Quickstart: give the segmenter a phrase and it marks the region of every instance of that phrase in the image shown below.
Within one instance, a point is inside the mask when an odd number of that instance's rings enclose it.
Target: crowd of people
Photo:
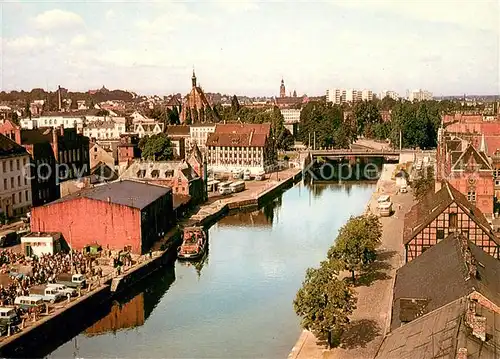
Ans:
[[[35,257],[28,260],[23,254],[14,252],[10,250],[0,250],[0,273],[9,275],[10,279],[9,283],[0,284],[0,305],[13,305],[16,296],[29,295],[29,288],[34,285],[43,284],[49,282],[55,282],[59,274],[64,273],[73,273],[86,274],[90,271],[92,259],[81,252],[59,253],[53,255],[49,254],[45,254],[39,257]],[[23,267],[22,271],[18,270]]]

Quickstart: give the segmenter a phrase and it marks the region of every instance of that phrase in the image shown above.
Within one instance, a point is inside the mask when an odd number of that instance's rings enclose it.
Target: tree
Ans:
[[[433,167],[425,167],[423,171],[424,173],[413,181],[412,185],[414,197],[416,200],[420,200],[426,196],[429,192],[434,190],[435,181],[434,176],[434,172]]]
[[[376,252],[376,248],[380,243],[382,232],[381,224],[377,216],[373,215],[364,215],[356,217],[351,217],[347,223],[341,228],[333,246],[329,249],[328,258],[332,260],[338,260],[343,269],[350,271],[353,283],[355,282],[355,272],[360,270],[367,264],[371,262],[375,259]]]
[[[151,136],[146,141],[142,150],[142,158],[152,160],[165,161],[173,159],[173,150],[171,142],[166,133],[162,133]]]
[[[353,111],[357,126],[357,135],[364,135],[370,137],[371,133],[366,133],[366,129],[370,129],[373,124],[381,123],[382,119],[379,111],[374,101],[364,101],[355,103]]]
[[[235,115],[240,109],[240,105],[238,99],[236,95],[233,95],[232,99],[231,100],[231,110]]]
[[[338,263],[334,261],[328,260],[321,263],[319,268],[311,268],[307,269],[305,279],[297,293],[293,303],[296,314],[302,318],[301,325],[303,328],[311,331],[320,339],[326,339],[329,347],[333,347],[334,341],[333,335],[338,339],[343,330],[349,322],[349,318],[356,306],[356,300],[354,292],[345,281],[338,279],[339,268]]]
[[[176,106],[175,105],[173,109],[167,109],[167,114],[166,112],[167,118],[167,125],[176,125],[180,124],[179,112]]]

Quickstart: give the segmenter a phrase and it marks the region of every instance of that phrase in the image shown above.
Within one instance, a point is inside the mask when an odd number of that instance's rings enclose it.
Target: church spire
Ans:
[[[280,97],[286,97],[286,91],[283,78],[282,77],[280,88]]]
[[[192,83],[192,87],[196,87],[196,77],[194,67],[193,68]]]
[[[487,147],[485,139],[485,136],[483,132],[481,139],[480,147],[480,151],[485,153],[486,155],[487,151]]]

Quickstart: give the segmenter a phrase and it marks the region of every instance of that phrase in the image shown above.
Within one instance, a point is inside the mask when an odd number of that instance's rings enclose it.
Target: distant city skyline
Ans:
[[[314,3],[277,1],[269,3],[255,1],[201,2],[192,3],[167,1],[146,2],[35,2],[7,1],[0,5],[1,26],[0,90],[5,91],[41,88],[56,91],[58,84],[75,92],[101,88],[130,90],[139,94],[158,95],[189,92],[193,67],[204,91],[251,96],[278,96],[281,79],[285,81],[287,95],[296,89],[298,95],[323,96],[330,88],[369,89],[378,94],[383,90],[392,90],[404,97],[407,90],[423,89],[432,92],[434,96],[473,95],[498,95],[500,91],[499,62],[500,32],[498,23],[499,5],[497,1],[443,1],[403,3],[395,0],[334,0]]]

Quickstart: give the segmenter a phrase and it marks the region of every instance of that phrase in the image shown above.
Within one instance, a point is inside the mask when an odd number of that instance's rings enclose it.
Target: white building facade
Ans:
[[[433,95],[431,92],[424,90],[420,89],[418,90],[414,90],[409,93],[408,99],[411,101],[422,101],[431,100],[433,99]]]
[[[25,148],[19,145],[5,136],[0,135],[0,171],[1,175],[0,182],[0,210],[8,218],[15,216],[21,215],[29,211],[32,203],[31,182],[29,170],[30,157]]]
[[[206,143],[208,138],[210,134],[215,132],[216,124],[211,123],[209,124],[194,124],[190,125],[190,136],[189,143],[186,144],[186,147],[190,149],[196,144],[200,150],[200,151],[205,152],[206,148]]]
[[[119,139],[122,134],[126,133],[126,127],[125,120],[123,117],[123,121],[109,119],[105,121],[99,121],[97,120],[87,123],[83,129],[83,133],[85,137],[93,138],[98,140],[103,139]]]

